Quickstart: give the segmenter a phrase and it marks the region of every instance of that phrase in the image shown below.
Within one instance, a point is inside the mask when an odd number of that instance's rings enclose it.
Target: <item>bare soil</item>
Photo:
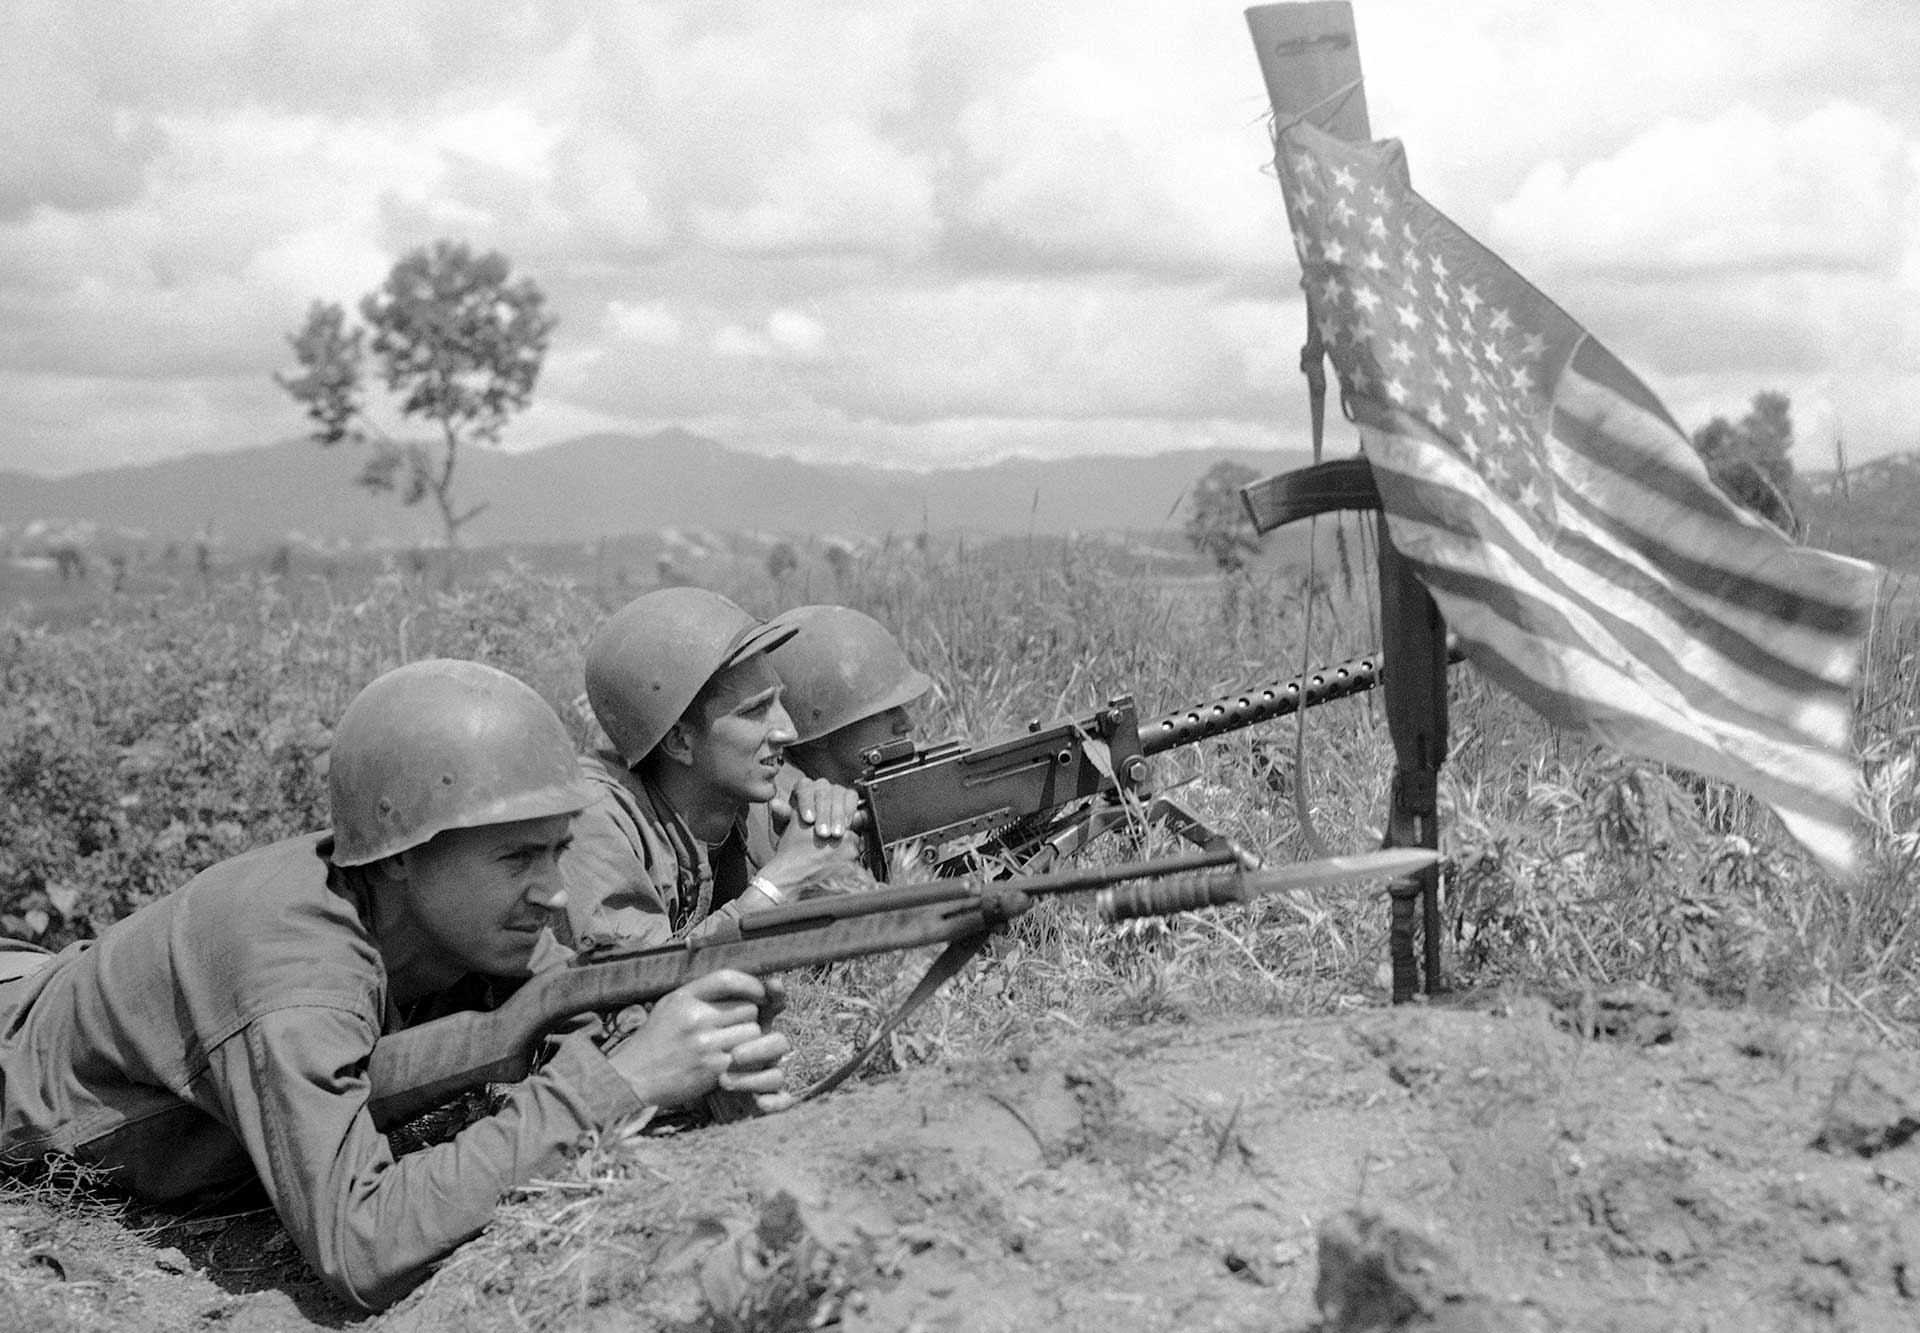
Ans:
[[[1104,1032],[860,1083],[774,1118],[602,1144],[570,1179],[540,1184],[505,1206],[496,1224],[394,1311],[358,1321],[314,1283],[267,1212],[172,1220],[16,1194],[0,1196],[0,1328],[52,1333],[111,1328],[289,1330],[754,1329],[998,1330],[1257,1329],[1645,1330],[1912,1329],[1920,1321],[1920,1062],[1905,1042],[1842,1018],[1676,1007],[1657,991],[1560,998],[1493,996],[1303,1020],[1175,1023]]]

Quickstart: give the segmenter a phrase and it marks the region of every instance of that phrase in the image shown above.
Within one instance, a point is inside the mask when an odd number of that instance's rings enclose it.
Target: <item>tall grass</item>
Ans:
[[[92,617],[54,632],[0,619],[0,933],[56,944],[87,936],[223,856],[325,822],[323,760],[331,723],[358,687],[400,661],[435,655],[477,657],[528,679],[584,738],[581,651],[611,597],[568,579],[508,568],[449,591],[394,571],[359,583],[254,577],[154,596],[102,600]],[[1902,1035],[1920,1018],[1910,895],[1920,848],[1914,619],[1890,605],[1875,637],[1858,719],[1867,869],[1851,884],[1827,878],[1789,843],[1771,816],[1737,791],[1659,766],[1626,761],[1542,724],[1462,666],[1451,677],[1451,752],[1442,783],[1447,968],[1452,983],[1566,986],[1643,979],[1745,1004],[1857,1008]],[[774,581],[754,560],[718,561],[697,576],[763,614],[797,601],[841,600],[880,617],[939,684],[922,731],[982,739],[1131,693],[1143,718],[1376,646],[1369,589],[1339,576],[1308,597],[1296,570],[1222,580],[1154,566],[1101,539],[988,544],[904,540]],[[1386,907],[1368,893],[1334,888],[1223,912],[1109,928],[1068,907],[1033,912],[896,1039],[892,1056],[905,1062],[1085,1024],[1228,1010],[1310,1012],[1384,1002]],[[1308,711],[1302,765],[1290,719],[1159,757],[1155,779],[1216,828],[1274,857],[1305,854],[1295,797],[1332,848],[1359,849],[1377,843],[1393,755],[1376,699],[1366,695]],[[898,959],[843,965],[797,989],[792,1019],[820,1063],[852,1044],[903,987]],[[1096,853],[1108,857],[1165,851],[1166,835],[1147,830]]]

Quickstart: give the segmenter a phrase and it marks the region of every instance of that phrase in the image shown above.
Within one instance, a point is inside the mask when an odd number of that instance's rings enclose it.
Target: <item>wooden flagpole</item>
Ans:
[[[1384,513],[1376,512],[1384,662],[1383,703],[1396,753],[1384,846],[1438,848],[1437,788],[1447,744],[1447,630],[1436,604],[1391,543]],[[1362,143],[1372,140],[1351,5],[1340,0],[1271,4],[1247,9],[1246,16],[1274,115],[1282,124],[1302,117],[1337,137]],[[1437,865],[1392,883],[1390,931],[1393,1000],[1396,1004],[1443,990]],[[1341,507],[1379,508],[1376,491],[1368,504],[1354,502],[1372,487],[1354,485],[1355,460],[1342,460],[1250,485],[1242,496],[1261,531],[1294,518]],[[1324,392],[1318,345],[1311,333],[1303,363],[1313,397],[1316,447]],[[1415,934],[1423,946],[1416,956]]]

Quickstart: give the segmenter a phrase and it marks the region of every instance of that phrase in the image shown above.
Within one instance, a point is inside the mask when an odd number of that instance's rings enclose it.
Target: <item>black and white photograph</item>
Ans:
[[[12,0],[0,14],[0,1330],[280,1333],[1287,1330],[1291,1333],[1868,1330],[1920,1328],[1920,444],[1920,7],[1900,0],[1279,0],[1275,3],[572,0]]]

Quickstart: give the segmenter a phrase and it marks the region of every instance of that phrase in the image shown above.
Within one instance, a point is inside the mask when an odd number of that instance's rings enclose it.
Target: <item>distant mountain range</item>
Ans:
[[[490,503],[463,534],[470,546],[584,542],[677,531],[862,537],[919,532],[1006,535],[1177,529],[1185,518],[1188,490],[1211,465],[1229,457],[1265,476],[1307,464],[1307,452],[1172,451],[1150,456],[1010,460],[983,467],[921,472],[856,465],[813,464],[734,449],[682,429],[645,436],[598,434],[516,454],[475,450],[463,455],[456,493],[462,504]],[[439,539],[431,505],[408,507],[354,484],[365,454],[350,447],[323,449],[303,440],[51,479],[0,470],[0,550],[56,546],[68,532],[85,545],[192,541],[204,533],[224,549],[258,551],[291,543],[321,547],[411,547]],[[1800,475],[1794,503],[1809,542],[1904,570],[1920,569],[1920,545],[1911,516],[1920,512],[1920,453],[1877,459],[1850,469],[1844,481],[1832,472]]]
[[[862,466],[812,464],[740,450],[673,428],[648,436],[596,434],[521,453],[475,450],[463,454],[455,492],[461,504],[490,503],[463,533],[469,544],[586,541],[673,528],[856,536],[920,531],[1004,534],[1153,529],[1180,524],[1187,490],[1214,462],[1231,457],[1267,476],[1308,462],[1304,452],[1175,451],[1151,456],[1008,460],[985,467],[919,472]],[[414,545],[438,535],[430,503],[407,510],[394,495],[374,495],[353,483],[365,455],[348,446],[328,449],[296,441],[215,455],[198,455],[53,479],[0,471],[0,541],[20,538],[27,530],[78,526],[160,540],[190,540],[205,532],[227,547],[263,547],[293,540],[319,545]]]

